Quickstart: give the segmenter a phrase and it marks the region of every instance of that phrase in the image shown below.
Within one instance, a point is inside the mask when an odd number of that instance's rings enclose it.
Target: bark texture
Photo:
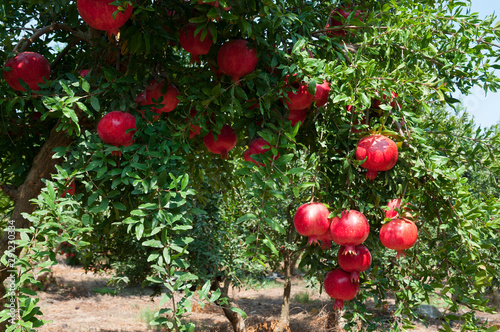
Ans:
[[[216,287],[221,289],[221,298],[227,298],[228,300],[227,305],[222,305],[218,300],[217,303],[223,310],[224,314],[231,324],[234,332],[246,332],[246,327],[245,320],[242,315],[238,313],[231,310],[230,308],[233,307],[239,308],[239,306],[234,302],[232,300],[229,296],[229,290],[231,283],[227,280],[225,280],[222,288],[216,280]]]

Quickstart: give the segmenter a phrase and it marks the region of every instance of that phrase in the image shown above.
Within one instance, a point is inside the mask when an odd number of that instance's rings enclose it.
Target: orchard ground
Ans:
[[[41,300],[39,304],[46,320],[53,321],[40,328],[39,332],[60,331],[106,331],[110,332],[127,331],[150,331],[156,329],[148,324],[157,309],[160,297],[151,297],[152,290],[133,287],[118,291],[106,285],[111,276],[86,273],[79,267],[72,267],[61,263],[53,268],[53,278],[44,291],[39,293]],[[248,314],[247,325],[249,332],[266,331],[274,331],[273,322],[279,321],[284,281],[279,278],[274,281],[267,280],[260,290],[233,289],[230,294],[241,308]],[[294,276],[292,288],[290,314],[292,332],[321,331],[326,318],[326,310],[334,304],[324,292],[320,295],[318,291],[307,288],[300,276]],[[196,323],[196,331],[222,332],[232,330],[221,309],[213,305],[206,305],[202,308],[198,303],[193,303],[193,312],[187,319]],[[368,302],[368,306],[374,313],[388,322],[392,322],[393,300],[389,298],[387,307],[377,310]],[[496,326],[500,329],[500,314],[477,313],[482,320],[488,320],[488,326]],[[440,320],[429,320],[427,326],[417,322],[415,331],[437,331],[440,325]],[[460,331],[460,324],[457,322],[452,325],[454,331]],[[435,304],[442,313],[445,309],[437,300]]]

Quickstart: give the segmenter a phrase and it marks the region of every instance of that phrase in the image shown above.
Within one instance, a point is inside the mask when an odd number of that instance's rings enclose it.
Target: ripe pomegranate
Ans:
[[[385,209],[386,218],[390,218],[390,219],[398,217],[399,214],[398,213],[395,209],[399,209],[401,204],[401,199],[392,199],[387,205],[387,207],[390,209],[386,210]]]
[[[28,85],[31,90],[40,90],[38,84],[44,82],[44,78],[48,80],[51,72],[50,65],[46,58],[40,54],[35,52],[23,52],[10,59],[6,62],[5,67],[9,67],[13,70],[4,71],[3,75],[8,85],[18,91],[25,91],[24,87],[21,86],[19,79],[21,79]]]
[[[294,126],[295,126],[297,122],[301,122],[300,123],[301,126],[304,122],[307,115],[307,109],[303,109],[301,110],[295,110],[293,111],[289,110],[288,114],[287,119],[291,121],[291,125]]]
[[[328,230],[324,233],[317,236],[317,241],[321,242],[321,246],[323,250],[326,250],[331,248],[331,243],[332,241],[331,234],[328,227]],[[328,221],[331,222],[331,220]]]
[[[330,229],[332,239],[337,245],[345,246],[345,253],[355,255],[355,246],[364,242],[369,234],[369,225],[367,219],[361,212],[354,210],[346,210],[348,211],[343,211],[340,218],[336,217],[331,220]]]
[[[371,135],[363,138],[358,142],[356,153],[356,159],[359,160],[368,159],[360,166],[367,169],[366,179],[373,180],[379,171],[386,171],[392,168],[396,164],[398,157],[398,149],[396,143],[387,137],[382,135]]]
[[[351,8],[347,7],[346,8],[347,10],[340,8],[335,8],[331,13],[331,15],[325,28],[330,28],[343,26],[345,24],[340,20],[342,20],[342,16],[344,20],[348,18],[351,13],[351,11],[347,11]],[[328,31],[328,35],[333,36],[340,36],[342,37],[347,36],[347,32],[343,29]],[[354,15],[354,17],[358,17],[361,13],[358,9]]]
[[[379,237],[383,245],[389,249],[393,249],[397,251],[397,257],[405,256],[404,250],[412,247],[415,243],[417,239],[418,235],[418,230],[416,226],[410,219],[406,218],[396,218],[385,224],[381,227]]]
[[[104,143],[116,146],[128,146],[134,143],[133,136],[136,130],[136,124],[135,117],[131,114],[119,111],[113,111],[103,116],[99,121],[97,127],[97,131],[99,136]]]
[[[255,154],[263,154],[271,149],[270,144],[269,142],[261,138],[257,138],[250,143],[249,147],[244,153],[244,160],[252,162],[258,166],[264,166],[264,164],[259,162],[255,161],[251,156]],[[279,154],[274,156],[274,159],[277,159],[279,156]],[[266,146],[270,146],[266,148],[263,147]]]
[[[133,11],[133,7],[129,5],[125,6],[125,11],[118,11],[114,19],[112,14],[118,10],[118,6],[111,5],[112,0],[77,0],[77,7],[80,15],[85,22],[94,29],[107,31],[109,34],[118,35],[118,29],[125,24],[125,23],[130,17]]]
[[[352,282],[350,274],[338,268],[329,272],[325,277],[324,282],[324,288],[327,294],[335,300],[334,305],[334,309],[343,309],[343,302],[355,298],[359,291],[359,282]]]
[[[152,110],[159,115],[163,112],[172,112],[177,106],[180,100],[176,97],[180,94],[178,89],[170,82],[165,92],[165,81],[158,83],[153,80],[143,93],[136,97],[136,103],[144,106],[147,105],[157,105],[155,104],[164,105],[160,108],[152,108]],[[162,101],[159,102],[160,97],[162,97]]]
[[[330,221],[328,218],[329,212],[326,206],[321,203],[307,203],[300,206],[297,210],[294,217],[294,226],[297,232],[301,235],[309,237],[308,243],[311,244],[318,240],[318,236],[328,231],[330,225]]]
[[[235,82],[239,81],[240,77],[250,74],[255,70],[258,60],[256,49],[247,47],[248,41],[241,39],[231,40],[222,45],[217,54],[217,64],[221,72],[226,75],[231,76],[233,81]]]
[[[286,92],[289,100],[284,98],[282,99],[286,105],[289,111],[297,111],[307,109],[311,106],[314,101],[315,96],[309,93],[307,84],[294,81],[290,86],[291,86],[298,90],[295,92],[290,91]]]
[[[200,39],[202,35],[200,30],[195,36],[197,25],[192,23],[188,23],[184,28],[180,30],[179,38],[179,42],[182,48],[184,48],[187,52],[191,53],[191,63],[200,62],[199,55],[204,55],[208,53],[213,43],[211,33],[207,29],[207,33],[203,40]]]
[[[234,148],[237,142],[237,136],[234,132],[233,128],[225,123],[222,128],[220,133],[215,141],[213,133],[211,130],[204,138],[204,143],[208,150],[213,153],[221,155],[222,159],[227,159],[228,155],[228,151]]]
[[[63,198],[67,195],[65,194],[74,195],[76,191],[76,184],[73,178],[69,183],[66,181],[67,190],[64,191],[61,196]]]
[[[370,251],[363,245],[355,245],[355,255],[350,255],[345,253],[345,246],[340,246],[337,256],[338,263],[341,269],[345,271],[350,273],[351,281],[354,282],[359,282],[359,278],[360,272],[366,271],[370,267],[372,259]]]
[[[329,84],[325,79],[322,84],[316,85],[316,92],[314,96],[314,101],[315,101],[318,108],[323,106],[327,103],[329,95],[329,91],[331,90]]]
[[[79,73],[81,77],[85,77],[90,71],[89,69],[81,69]]]

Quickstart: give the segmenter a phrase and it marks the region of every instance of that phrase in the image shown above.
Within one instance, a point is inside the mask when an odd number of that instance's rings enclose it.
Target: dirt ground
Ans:
[[[108,294],[113,291],[106,287],[108,277],[84,272],[81,268],[59,264],[53,268],[55,281],[50,284],[45,291],[39,293],[41,299],[39,304],[46,320],[51,321],[37,331],[43,332],[68,331],[104,332],[147,331],[155,330],[148,323],[158,307],[160,296],[150,298],[151,291],[138,288],[132,288],[120,291],[118,295]],[[273,322],[279,321],[281,306],[282,290],[282,280],[277,279],[273,286],[258,290],[233,290],[231,295],[242,309],[248,314],[247,325],[249,332],[266,331],[273,331]],[[318,327],[325,315],[325,309],[333,304],[326,294],[321,295],[306,288],[302,280],[298,278],[293,280],[290,311],[291,321],[290,332],[318,332]],[[197,303],[193,303],[193,312],[187,319],[196,323],[196,331],[222,332],[232,330],[221,310],[215,306],[206,306],[202,309]],[[488,322],[488,326],[500,326],[500,314],[490,314],[482,313],[477,315]],[[441,322],[435,320],[427,327],[418,323],[414,331],[437,331]],[[454,324],[453,331],[460,331],[460,324]],[[390,318],[390,307],[386,316]]]

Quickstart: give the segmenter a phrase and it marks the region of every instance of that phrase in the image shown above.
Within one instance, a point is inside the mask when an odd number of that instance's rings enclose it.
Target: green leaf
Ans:
[[[99,112],[100,110],[100,105],[99,101],[95,96],[91,96],[90,98],[90,102],[95,111]]]
[[[237,313],[242,316],[243,319],[246,319],[247,317],[246,313],[241,309],[236,307],[230,307],[230,310],[236,313]]]

